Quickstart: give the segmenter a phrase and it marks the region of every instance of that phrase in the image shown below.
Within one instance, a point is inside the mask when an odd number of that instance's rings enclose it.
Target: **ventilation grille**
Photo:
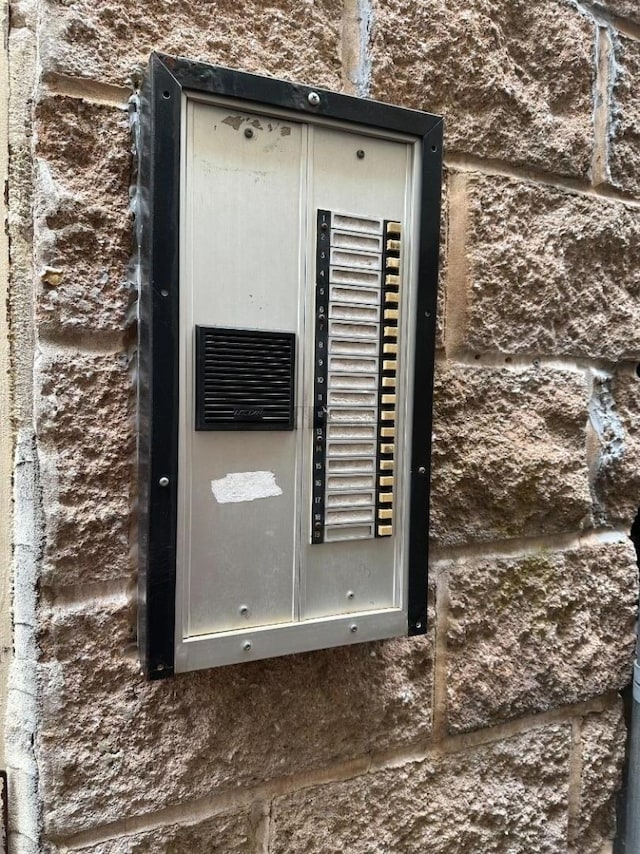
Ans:
[[[295,335],[290,333],[196,326],[196,430],[293,430],[294,426]]]

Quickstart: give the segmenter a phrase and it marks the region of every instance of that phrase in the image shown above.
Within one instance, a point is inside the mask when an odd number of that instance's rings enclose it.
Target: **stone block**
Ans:
[[[626,731],[621,700],[615,707],[602,714],[589,715],[584,719],[581,733],[582,769],[579,815],[577,826],[576,850],[583,854],[602,854],[606,849],[606,844],[612,842],[615,834],[615,820],[616,796],[622,785],[622,772],[625,753]]]
[[[585,447],[585,428],[587,399],[586,380],[581,373],[547,367],[518,370],[458,365],[442,362],[437,365],[434,398],[431,519],[431,541],[435,546],[461,545],[476,542],[546,535],[578,530],[590,520],[591,505]]]
[[[337,89],[341,87],[340,47],[343,4],[337,0],[327,0],[321,4],[291,0],[246,0],[240,4],[229,0],[205,4],[197,0],[146,0],[133,4],[125,0],[104,0],[98,4],[90,0],[46,0],[41,17],[39,54],[44,75],[57,73],[121,84],[127,81],[134,67],[146,64],[152,51],[184,56],[243,70],[273,75]]]
[[[129,186],[131,178],[131,144],[126,111],[115,107],[91,105],[81,99],[49,96],[36,106],[36,154],[39,166],[35,189],[37,227],[36,248],[41,277],[38,295],[38,321],[42,331],[52,327],[53,332],[95,331],[122,332],[132,291],[127,285],[128,265],[133,252],[132,225],[129,210]],[[47,267],[60,272],[46,273]]]
[[[359,645],[191,673],[161,681],[145,682],[130,646],[135,637],[135,617],[124,598],[114,597],[71,610],[42,613],[40,678],[43,714],[38,745],[44,822],[48,834],[61,836],[180,803],[352,760],[358,768],[367,769],[371,752],[429,738],[431,727],[433,653],[431,636]]]
[[[487,854],[556,854],[566,850],[566,819],[570,726],[558,725],[452,755],[429,756],[423,761],[413,761],[344,782],[309,788],[273,801],[271,854],[326,854],[327,850],[363,854],[374,852],[389,854],[449,854],[466,851]]]
[[[635,0],[597,0],[594,4],[596,10],[601,10],[617,16],[635,23],[640,23],[640,8]]]
[[[577,702],[624,687],[630,681],[634,647],[637,592],[637,568],[634,550],[630,542],[586,547],[560,552],[540,552],[522,557],[461,561],[448,567],[450,605],[447,630],[447,664],[448,728],[453,733],[491,726],[506,720]]]
[[[479,353],[527,354],[615,360],[640,358],[640,211],[620,204],[543,186],[507,179],[474,175],[467,178],[466,274],[454,283],[448,282],[450,309],[447,314],[447,346],[453,353],[458,349]]]
[[[36,366],[39,390],[37,427],[43,496],[43,509],[46,537],[41,584],[61,586],[116,579],[131,574],[128,563],[129,491],[134,445],[133,429],[128,410],[128,400],[131,390],[126,358],[122,353],[94,355],[48,350],[38,358]]]
[[[533,4],[525,0],[496,0],[489,9],[483,0],[454,4],[439,0],[373,0],[372,96],[378,99],[444,115],[447,150],[504,160],[562,174],[588,176],[593,148],[593,95],[595,36],[593,21],[566,2],[547,0]]]
[[[614,43],[614,54],[615,60],[612,93],[612,110],[609,145],[609,164],[612,182],[616,186],[636,196],[640,195],[640,105],[637,94],[640,83],[640,42],[618,35]]]
[[[621,526],[629,532],[640,507],[640,435],[639,431],[640,411],[640,380],[636,374],[621,370],[612,375],[597,375],[594,379],[594,391],[590,407],[589,447],[595,505],[598,522],[603,525]]]
[[[84,854],[255,854],[254,834],[250,814],[246,810],[234,815],[219,815],[191,824],[170,824],[102,842],[73,849]]]

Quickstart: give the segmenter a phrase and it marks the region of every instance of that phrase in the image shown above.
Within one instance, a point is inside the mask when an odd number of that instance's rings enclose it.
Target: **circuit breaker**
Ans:
[[[135,119],[139,169],[138,222],[141,279],[139,309],[139,417],[140,643],[145,668],[152,679],[183,671],[425,631],[431,398],[437,277],[442,121],[436,116],[180,59],[152,56]]]

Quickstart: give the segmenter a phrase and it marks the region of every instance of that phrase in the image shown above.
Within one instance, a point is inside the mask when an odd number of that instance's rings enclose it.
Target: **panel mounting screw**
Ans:
[[[422,627],[422,623],[420,622],[416,622],[415,627],[416,629],[420,629]]]
[[[161,487],[167,487],[169,484],[169,478],[165,476],[164,476],[160,478],[158,482]]]
[[[249,128],[245,128],[244,132],[244,136],[247,138],[251,138],[255,135],[253,129]]]
[[[243,642],[242,647],[245,652],[249,652],[252,648],[252,644],[250,640],[247,640]]]
[[[249,610],[248,606],[243,604],[239,608],[239,614],[244,617],[247,617],[249,614]]]
[[[356,633],[358,629],[358,626],[355,624],[351,624],[350,627],[350,632],[352,633]]]
[[[421,475],[425,475],[426,473],[426,469],[424,466],[420,466],[418,469],[418,473]]]
[[[358,159],[364,159],[365,155],[365,151],[361,149],[358,149],[356,153]]]
[[[346,593],[347,599],[351,600],[354,599],[355,594],[354,591],[350,590]]]
[[[309,92],[307,100],[310,105],[315,107],[320,104],[320,97],[318,93],[313,91]]]

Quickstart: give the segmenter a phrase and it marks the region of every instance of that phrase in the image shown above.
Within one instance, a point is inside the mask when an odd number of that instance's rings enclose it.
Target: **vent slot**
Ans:
[[[295,380],[295,333],[196,326],[196,430],[292,430],[295,426],[294,390]]]

